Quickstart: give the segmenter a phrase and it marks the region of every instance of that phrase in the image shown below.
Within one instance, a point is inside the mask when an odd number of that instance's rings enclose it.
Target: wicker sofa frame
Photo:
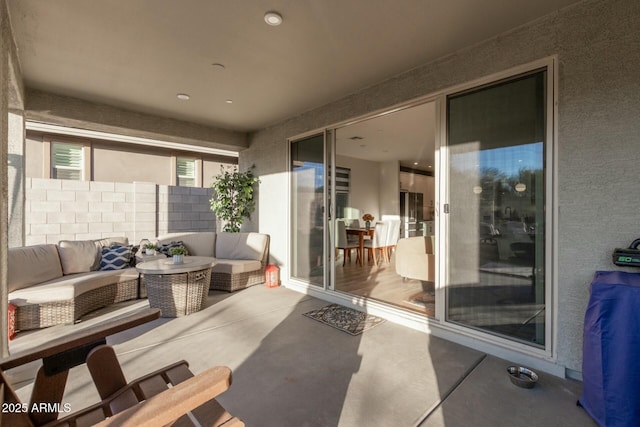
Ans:
[[[265,272],[269,259],[270,235],[264,235],[266,242],[266,248],[260,260],[260,269],[238,273],[231,273],[215,271],[215,265],[212,270],[209,290],[232,292],[265,282]],[[189,250],[191,255],[202,256],[212,256],[216,258],[216,264],[223,264],[231,260],[220,257],[215,252],[216,233],[183,232],[170,234],[158,238],[155,240],[164,243],[168,243],[172,241],[182,241]],[[208,234],[211,241],[211,246],[207,249],[211,252],[201,252],[202,240],[199,246],[192,244],[191,238],[198,234],[202,235]],[[234,263],[239,260],[233,260]],[[142,279],[144,284],[144,276]]]
[[[85,270],[87,262],[92,261],[90,248],[95,248],[97,252],[102,247],[116,243],[128,244],[127,237],[114,237],[89,241],[64,241],[57,244],[44,244],[10,248],[8,253],[10,262],[8,273],[9,302],[15,307],[15,330],[22,331],[43,328],[61,324],[72,324],[88,313],[115,303],[140,298],[140,283],[139,274],[133,269],[126,269],[115,272],[100,271],[92,265],[89,272]],[[66,290],[56,295],[56,285],[62,286]],[[44,285],[43,290],[46,295],[38,297],[40,285]],[[68,286],[74,286],[74,293],[69,293]],[[57,279],[65,279],[60,283],[56,283]],[[74,264],[78,255],[80,259]],[[68,267],[68,273],[63,272]]]
[[[246,288],[253,285],[260,284],[265,282],[265,265],[263,265],[261,269],[255,271],[236,274],[218,273],[220,272],[212,273],[210,287],[211,290],[219,290],[232,292]]]
[[[23,330],[42,328],[56,325],[73,323],[81,317],[92,311],[112,304],[137,298],[139,284],[137,279],[132,279],[101,287],[84,293],[72,299],[34,304],[28,304],[19,306],[16,313],[16,329]]]

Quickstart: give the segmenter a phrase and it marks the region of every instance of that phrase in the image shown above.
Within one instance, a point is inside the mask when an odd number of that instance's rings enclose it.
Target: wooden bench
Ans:
[[[150,309],[121,319],[117,319],[53,341],[27,352],[9,357],[0,362],[0,394],[3,405],[14,410],[1,411],[0,425],[20,426],[87,426],[91,425],[140,426],[177,425],[197,425],[192,422],[193,418],[202,425],[233,427],[245,426],[243,422],[230,414],[214,399],[231,386],[231,372],[229,368],[218,366],[194,376],[188,368],[187,362],[181,361],[128,383],[125,378],[113,348],[107,345],[105,337],[159,318],[160,310]],[[102,401],[66,417],[58,419],[69,369],[83,363],[87,364]],[[40,359],[44,362],[35,379],[30,403],[26,405],[19,400],[6,377],[4,371]],[[33,404],[46,403],[47,411],[33,410]]]

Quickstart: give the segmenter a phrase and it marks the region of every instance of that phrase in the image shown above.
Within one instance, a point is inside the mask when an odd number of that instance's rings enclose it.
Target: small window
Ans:
[[[349,193],[336,193],[336,218],[344,218],[347,216],[345,211],[349,206]]]
[[[350,169],[340,167],[336,167],[335,171],[336,181],[336,218],[345,218],[345,210],[349,205],[350,177]]]
[[[350,185],[350,169],[340,167],[336,167],[335,173],[336,177],[336,192],[345,193],[349,193]]]
[[[52,159],[51,163],[52,171],[52,178],[56,179],[79,180],[83,180],[84,174],[84,165],[83,146],[79,144],[60,143],[54,142],[52,145]]]
[[[176,182],[178,186],[195,187],[197,183],[196,180],[196,159],[178,157],[176,160],[176,171],[177,173]]]

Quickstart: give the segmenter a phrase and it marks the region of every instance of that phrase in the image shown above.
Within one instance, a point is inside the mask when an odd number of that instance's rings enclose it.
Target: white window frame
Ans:
[[[202,163],[201,159],[196,158],[187,156],[175,156],[175,171],[174,178],[176,186],[191,187],[201,187],[201,177]],[[193,176],[179,175],[179,161],[193,161]],[[193,179],[193,185],[188,185],[180,184],[180,179]]]
[[[49,161],[45,163],[45,176],[51,179],[67,179],[65,178],[55,178],[56,174],[56,169],[63,170],[79,170],[79,181],[86,181],[90,180],[91,174],[91,147],[89,143],[83,142],[71,141],[55,138],[57,139],[45,139],[44,149],[46,150],[45,159]],[[56,166],[54,150],[56,145],[61,145],[78,147],[80,151],[80,156],[79,167],[75,168],[70,166]]]

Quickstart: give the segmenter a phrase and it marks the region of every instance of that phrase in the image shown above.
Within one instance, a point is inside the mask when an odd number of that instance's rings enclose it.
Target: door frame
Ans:
[[[557,355],[557,258],[558,214],[557,191],[557,116],[558,94],[558,63],[557,56],[552,56],[516,67],[447,89],[440,96],[439,120],[440,150],[439,167],[441,203],[438,208],[442,213],[449,202],[448,159],[446,100],[448,96],[486,86],[490,86],[538,70],[546,69],[547,75],[546,88],[545,173],[545,279],[545,348],[538,348],[513,340],[447,321],[445,316],[446,302],[445,288],[448,282],[448,249],[449,223],[446,214],[439,216],[441,220],[435,227],[440,227],[438,236],[447,236],[438,242],[438,252],[444,255],[437,260],[439,267],[438,281],[442,286],[441,293],[437,296],[436,313],[442,325],[453,332],[491,344],[520,351],[537,357],[555,360]]]

